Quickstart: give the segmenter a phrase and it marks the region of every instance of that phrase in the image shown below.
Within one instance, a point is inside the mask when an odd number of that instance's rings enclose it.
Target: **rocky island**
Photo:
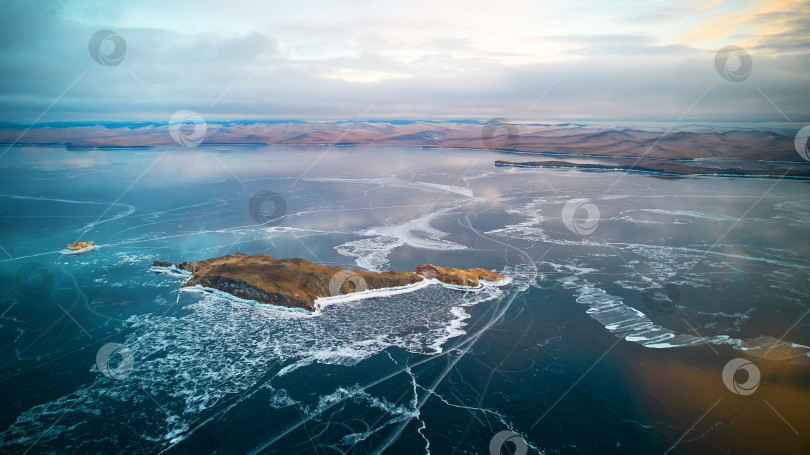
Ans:
[[[77,241],[66,246],[67,250],[72,251],[77,251],[75,252],[81,251],[95,247],[95,242],[91,241]]]
[[[312,311],[317,310],[316,299],[369,290],[400,287],[414,284],[427,279],[435,279],[446,284],[468,288],[477,288],[482,281],[495,283],[506,279],[503,275],[481,268],[460,269],[421,264],[414,272],[371,272],[331,267],[314,263],[301,258],[281,259],[262,254],[250,255],[237,253],[230,255],[194,262],[186,262],[176,265],[163,261],[155,261],[153,267],[171,267],[191,273],[191,277],[182,287],[200,286],[215,289],[243,299],[253,300],[262,303]]]

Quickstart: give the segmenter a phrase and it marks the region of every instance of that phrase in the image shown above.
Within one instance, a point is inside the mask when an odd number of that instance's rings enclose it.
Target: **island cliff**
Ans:
[[[185,283],[183,287],[200,286],[216,289],[241,298],[269,304],[312,311],[316,309],[315,302],[318,298],[376,289],[390,288],[410,285],[426,279],[435,279],[448,284],[467,287],[479,287],[480,280],[493,282],[502,281],[505,277],[485,269],[476,268],[467,270],[426,265],[420,265],[415,272],[403,272],[389,271],[380,273],[329,267],[298,258],[280,259],[260,254],[252,255],[236,254],[194,262],[184,262],[173,267],[192,273],[192,277]],[[169,267],[174,265],[163,261],[155,261],[154,267]]]

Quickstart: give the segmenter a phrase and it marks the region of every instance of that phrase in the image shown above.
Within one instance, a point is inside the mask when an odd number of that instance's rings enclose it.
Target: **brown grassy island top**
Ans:
[[[420,265],[415,272],[403,272],[389,271],[380,273],[331,267],[314,263],[301,258],[281,259],[262,254],[250,255],[238,253],[195,262],[187,262],[177,265],[155,260],[154,267],[175,267],[192,273],[192,277],[182,286],[186,287],[198,285],[219,290],[241,298],[268,304],[315,311],[315,299],[368,290],[399,287],[434,278],[444,283],[465,287],[478,287],[481,281],[498,282],[506,277],[482,268],[466,269],[447,268],[429,265]]]

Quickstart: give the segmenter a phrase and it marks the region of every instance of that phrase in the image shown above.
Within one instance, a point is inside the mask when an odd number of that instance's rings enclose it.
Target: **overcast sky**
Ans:
[[[0,120],[22,123],[73,120],[166,120],[178,109],[191,109],[208,119],[269,118],[331,119],[480,118],[502,117],[514,120],[564,120],[568,119],[810,122],[810,1],[710,1],[677,0],[611,1],[419,1],[164,1],[4,0],[0,17]],[[87,44],[98,30],[113,30],[127,45],[119,64],[108,66],[95,61]],[[724,80],[714,64],[718,49],[734,44],[750,55],[753,65],[747,77],[745,56],[731,55],[725,68],[743,81]],[[114,54],[115,42],[106,39],[95,57]]]

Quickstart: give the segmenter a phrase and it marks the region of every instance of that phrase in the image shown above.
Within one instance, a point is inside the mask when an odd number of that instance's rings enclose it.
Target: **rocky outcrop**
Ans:
[[[480,268],[466,270],[424,265],[417,267],[416,273],[389,271],[380,273],[331,267],[314,263],[300,258],[280,259],[260,254],[252,255],[236,254],[195,262],[184,262],[178,265],[162,261],[155,261],[154,267],[175,267],[192,273],[192,277],[182,286],[200,286],[216,289],[244,299],[252,300],[262,303],[314,311],[316,299],[367,290],[405,286],[419,282],[426,278],[435,278],[445,283],[460,286],[479,287],[479,280],[496,281],[504,279],[502,275]]]
[[[192,273],[192,278],[185,283],[184,287],[198,285],[223,291],[240,298],[252,300],[262,303],[309,310],[315,310],[314,301],[319,298],[354,292],[360,290],[385,288],[402,286],[418,282],[423,279],[414,273],[402,272],[388,272],[378,273],[329,267],[298,258],[290,259],[279,259],[265,255],[249,255],[239,253],[235,254],[196,262],[184,262],[175,267]]]
[[[483,268],[463,269],[449,268],[431,265],[421,265],[416,268],[416,273],[421,276],[428,279],[436,279],[444,283],[458,286],[473,287],[479,287],[480,281],[497,282],[505,279],[504,276]]]
[[[85,249],[94,247],[95,245],[96,244],[92,241],[80,241],[73,243],[69,244],[66,248],[71,251],[80,251]]]

